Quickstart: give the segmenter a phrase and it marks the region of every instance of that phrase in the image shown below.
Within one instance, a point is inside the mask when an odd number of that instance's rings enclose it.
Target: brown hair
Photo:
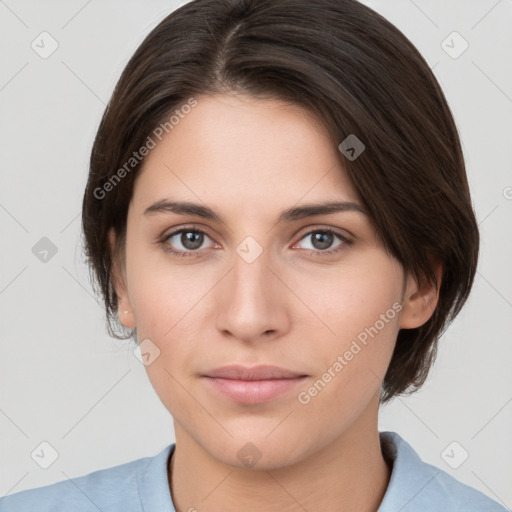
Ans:
[[[437,307],[429,320],[419,328],[400,330],[392,358],[383,382],[381,402],[389,401],[394,396],[415,390],[423,384],[436,355],[438,338],[466,301],[476,272],[479,241],[478,229],[471,202],[460,141],[448,104],[430,68],[412,43],[393,25],[371,9],[354,0],[193,0],[168,15],[145,39],[125,67],[105,111],[92,148],[89,175],[83,200],[82,221],[86,252],[94,288],[97,284],[105,302],[109,335],[122,340],[135,333],[133,329],[128,334],[117,319],[117,297],[111,280],[113,259],[123,257],[128,207],[143,158],[126,165],[156,127],[170,116],[171,112],[194,97],[207,94],[224,94],[233,91],[292,102],[315,113],[336,145],[353,133],[364,143],[366,150],[354,161],[340,153],[340,158],[368,210],[387,251],[400,261],[405,271],[437,285],[432,261],[440,261],[443,267]],[[118,234],[115,252],[110,253],[107,236],[110,227]]]

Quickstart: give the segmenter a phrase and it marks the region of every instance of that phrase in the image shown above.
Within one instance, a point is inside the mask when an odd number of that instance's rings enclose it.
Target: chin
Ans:
[[[259,435],[245,436],[238,436],[227,439],[225,443],[218,444],[210,450],[210,454],[215,458],[221,462],[239,469],[258,470],[273,470],[289,466],[303,459],[307,455],[302,451],[298,452],[298,447],[303,446],[302,442],[292,436],[277,436],[273,439],[270,438],[275,434],[268,435],[268,430]]]

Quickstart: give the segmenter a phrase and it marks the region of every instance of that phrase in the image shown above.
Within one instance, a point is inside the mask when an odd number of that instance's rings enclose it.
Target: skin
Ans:
[[[288,511],[307,510],[376,512],[389,484],[390,470],[381,452],[377,422],[381,382],[390,361],[399,328],[418,327],[429,319],[438,300],[435,289],[405,274],[399,262],[387,254],[368,215],[355,211],[339,212],[277,224],[278,215],[286,208],[328,201],[362,202],[343,168],[343,159],[316,118],[300,107],[273,100],[231,94],[196,98],[199,103],[152,149],[137,180],[128,212],[126,250],[114,273],[121,322],[128,328],[137,327],[138,340],[150,339],[161,353],[146,369],[154,389],[175,421],[176,449],[169,466],[169,483],[176,511]],[[214,368],[233,363],[244,365],[273,364],[308,375],[295,389],[263,404],[238,404],[212,389],[201,375]],[[357,335],[374,323],[396,303],[404,306],[307,404],[299,403],[298,394],[312,386],[346,352]],[[163,198],[208,205],[222,216],[224,222],[173,213],[142,214],[147,207]],[[162,242],[165,235],[192,225],[207,232],[197,250],[178,234]],[[236,250],[249,235],[256,240],[263,252],[250,264]],[[350,240],[349,244],[334,235],[328,246],[314,245],[314,234],[330,227]],[[261,456],[250,468],[236,454],[250,441]],[[176,257],[163,249],[167,245],[179,251],[197,254],[187,257]],[[328,256],[322,252],[336,247],[341,250]]]

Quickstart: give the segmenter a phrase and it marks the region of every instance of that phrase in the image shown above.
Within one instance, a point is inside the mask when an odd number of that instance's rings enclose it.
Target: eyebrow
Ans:
[[[278,219],[278,223],[295,221],[315,216],[344,212],[357,212],[368,215],[367,210],[361,205],[355,202],[341,201],[330,202],[314,204],[307,204],[302,206],[289,208],[281,213]],[[221,223],[225,223],[222,216],[209,207],[189,202],[185,202],[171,201],[167,199],[162,199],[149,206],[144,210],[143,215],[173,213],[181,215],[191,215],[214,221]]]

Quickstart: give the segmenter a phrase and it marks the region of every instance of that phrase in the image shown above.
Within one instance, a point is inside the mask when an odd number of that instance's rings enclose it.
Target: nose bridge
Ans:
[[[237,246],[233,261],[233,269],[231,279],[231,292],[236,303],[240,309],[247,309],[248,314],[251,309],[260,308],[265,308],[268,301],[271,299],[270,294],[274,287],[269,281],[272,274],[268,268],[270,264],[270,251],[262,246],[252,237],[247,237]]]
[[[254,242],[243,242],[237,247],[236,254],[233,259],[233,273],[232,271],[233,287],[232,292],[236,294],[241,298],[245,296],[253,300],[261,296],[266,287],[268,291],[268,278],[271,273],[267,267],[270,264],[268,251],[264,250],[262,246],[255,246]]]
[[[241,339],[252,339],[268,331],[282,330],[282,323],[284,316],[284,302],[278,281],[269,267],[272,267],[270,250],[264,249],[253,237],[247,237],[237,247],[233,258],[232,269],[226,277],[223,287],[222,295],[218,303],[218,329],[229,332],[236,338]]]

